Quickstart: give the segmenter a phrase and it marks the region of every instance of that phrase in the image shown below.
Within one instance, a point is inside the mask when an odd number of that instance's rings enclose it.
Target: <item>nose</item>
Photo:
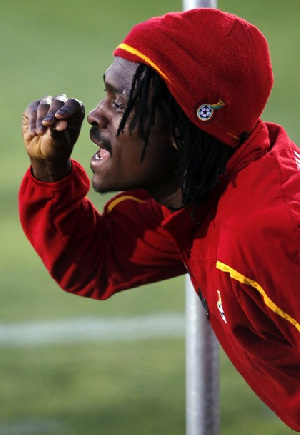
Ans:
[[[101,104],[100,102],[99,105],[90,112],[87,117],[87,121],[92,125],[96,125],[100,128],[105,129],[107,126],[109,122],[108,118],[102,113]]]

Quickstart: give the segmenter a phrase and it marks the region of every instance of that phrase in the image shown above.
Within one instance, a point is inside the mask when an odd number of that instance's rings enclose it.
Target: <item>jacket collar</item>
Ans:
[[[270,147],[270,143],[269,132],[267,126],[263,121],[259,120],[255,128],[252,132],[248,139],[236,150],[229,160],[227,166],[226,171],[224,177],[225,179],[230,178],[235,174],[245,167],[250,163],[260,158],[268,151]]]

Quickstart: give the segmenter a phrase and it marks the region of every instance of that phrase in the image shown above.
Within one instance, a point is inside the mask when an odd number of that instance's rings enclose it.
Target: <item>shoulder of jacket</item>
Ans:
[[[121,192],[109,200],[105,205],[104,210],[104,214],[109,215],[112,213],[124,213],[129,214],[135,212],[151,214],[151,216],[159,217],[160,219],[163,217],[161,205],[156,202],[145,190],[141,189],[135,189],[137,190],[127,191]]]

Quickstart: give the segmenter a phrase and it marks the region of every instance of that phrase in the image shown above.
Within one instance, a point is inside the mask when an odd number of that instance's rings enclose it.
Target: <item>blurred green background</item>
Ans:
[[[104,303],[87,300],[65,294],[51,280],[20,229],[17,210],[17,192],[22,176],[28,165],[21,138],[21,114],[29,102],[48,94],[55,95],[64,92],[83,101],[89,112],[103,96],[102,74],[112,61],[112,52],[135,23],[172,10],[182,10],[182,3],[177,0],[154,0],[147,2],[133,0],[87,1],[69,0],[59,1],[1,0],[0,30],[1,86],[0,120],[1,174],[0,193],[1,197],[0,332],[0,435],[37,434],[106,434],[163,434],[182,435],[185,431],[184,330],[180,321],[184,316],[184,278],[177,279],[125,292]],[[283,125],[296,142],[300,143],[298,122],[300,94],[298,77],[300,64],[299,53],[299,0],[284,2],[277,0],[219,0],[218,5],[220,9],[240,15],[257,25],[268,38],[274,67],[275,86],[263,118]],[[221,431],[222,435],[251,434],[286,435],[293,433],[268,410],[250,390],[221,351]],[[140,316],[139,328],[143,333],[143,317],[155,314],[168,318],[174,315],[179,321],[178,333],[158,338],[154,333],[146,339],[137,339],[133,332],[124,338],[107,340],[92,338],[99,319],[130,321]],[[47,339],[47,331],[56,329],[57,322],[64,320],[74,330],[79,320],[91,322],[90,336],[80,341],[80,334],[73,330],[73,339]],[[73,156],[89,170],[89,160],[95,149],[89,140],[89,128],[85,125]],[[91,197],[100,209],[106,199],[91,193]],[[25,341],[27,328],[31,328],[31,342]]]

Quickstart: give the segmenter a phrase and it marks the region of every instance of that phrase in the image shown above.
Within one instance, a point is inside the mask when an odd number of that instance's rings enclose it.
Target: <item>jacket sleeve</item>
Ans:
[[[89,181],[84,170],[77,162],[72,161],[73,168],[71,174],[64,179],[53,183],[46,183],[36,180],[29,169],[23,178],[19,194],[19,208],[21,224],[26,235],[53,278],[65,291],[96,299],[105,299],[122,290],[148,283],[169,278],[184,273],[184,268],[174,244],[166,232],[159,224],[162,217],[159,205],[143,191],[139,190],[120,194],[108,202],[102,216],[86,196],[89,189]]]

